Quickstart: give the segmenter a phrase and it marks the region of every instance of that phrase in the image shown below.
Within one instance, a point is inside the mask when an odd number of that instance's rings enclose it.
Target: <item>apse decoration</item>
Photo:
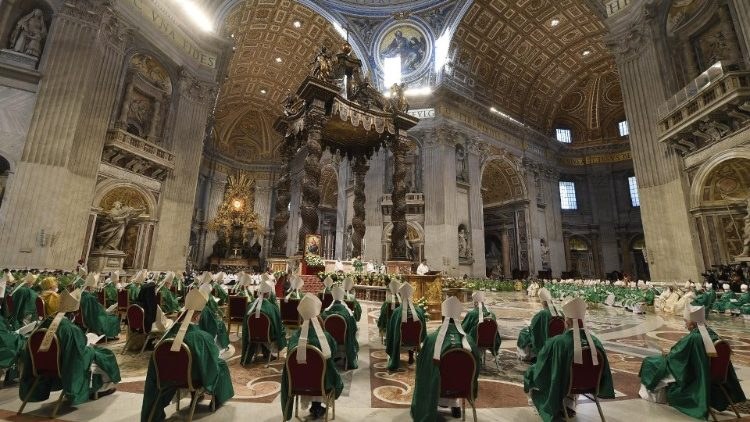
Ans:
[[[400,61],[402,78],[411,79],[424,71],[430,63],[432,50],[431,39],[427,31],[423,29],[415,22],[411,21],[407,22],[399,21],[382,31],[375,44],[375,55],[380,69],[384,69],[386,60],[398,57]]]
[[[218,209],[217,215],[208,225],[209,230],[218,232],[220,236],[232,238],[238,237],[244,240],[251,231],[260,234],[263,230],[263,225],[259,223],[257,215],[254,211],[254,203],[255,181],[245,173],[240,173],[227,177],[227,184],[223,200]]]

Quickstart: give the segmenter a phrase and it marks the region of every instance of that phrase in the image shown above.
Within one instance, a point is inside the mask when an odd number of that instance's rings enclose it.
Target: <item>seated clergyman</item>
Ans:
[[[40,295],[45,305],[45,316],[53,316],[58,312],[59,306],[60,296],[58,292],[58,282],[56,278],[52,276],[48,276],[43,279],[41,283],[42,291]]]
[[[61,295],[58,313],[53,317],[46,318],[41,324],[39,329],[47,329],[39,349],[43,351],[49,350],[53,338],[57,335],[60,359],[61,382],[57,382],[53,379],[41,379],[32,391],[34,380],[30,353],[28,349],[22,352],[22,372],[20,380],[19,396],[23,399],[31,392],[30,402],[34,402],[47,400],[51,392],[62,389],[72,406],[85,402],[97,394],[100,397],[114,392],[114,383],[120,382],[120,373],[115,356],[109,349],[88,345],[88,341],[82,330],[65,317],[67,313],[79,311],[81,291],[76,289],[72,294],[66,290]]]
[[[286,345],[286,340],[284,327],[281,321],[279,307],[269,299],[273,289],[272,285],[268,282],[261,282],[258,292],[258,297],[250,305],[245,314],[242,333],[242,353],[241,362],[245,363],[247,359],[255,355],[257,347],[260,346],[264,357],[268,357],[269,351],[264,344],[250,344],[251,333],[248,327],[248,320],[251,318],[260,318],[262,313],[269,319],[269,334],[270,340],[276,343],[277,349],[280,352]]]
[[[451,296],[442,303],[442,312],[443,320],[439,329],[427,336],[423,344],[422,349],[417,358],[417,365],[415,379],[415,386],[411,406],[411,416],[415,422],[431,422],[437,420],[437,407],[451,407],[452,417],[461,417],[461,410],[459,400],[439,398],[440,372],[439,360],[448,350],[460,348],[470,351],[477,363],[475,372],[473,376],[474,390],[478,394],[479,354],[474,340],[464,332],[459,322],[463,306],[455,296]]]
[[[462,327],[466,333],[476,340],[478,339],[478,326],[485,320],[491,320],[496,321],[496,315],[484,305],[485,297],[484,293],[480,291],[477,291],[472,294],[472,298],[475,306],[467,312],[462,323]],[[501,342],[499,332],[495,331],[495,337],[494,346],[491,352],[493,355],[497,355]]]
[[[517,351],[519,358],[528,361],[536,357],[544,345],[548,337],[548,329],[550,318],[558,316],[562,316],[554,305],[550,292],[546,288],[542,288],[537,292],[542,304],[543,309],[536,313],[532,319],[530,325],[521,329],[517,342]]]
[[[590,353],[593,364],[602,366],[598,398],[614,398],[613,380],[605,351],[599,340],[595,337],[585,328],[579,328],[586,315],[586,302],[579,298],[575,298],[563,305],[563,312],[566,317],[567,331],[548,340],[538,354],[536,363],[527,370],[524,377],[524,390],[530,397],[539,414],[543,421],[548,422],[563,416],[563,404],[574,413],[576,401],[575,397],[567,397],[571,374],[572,363],[583,364],[583,353]]]
[[[380,313],[377,322],[377,326],[381,335],[385,335],[390,320],[390,316],[395,309],[399,301],[398,294],[400,283],[394,279],[388,284],[385,295],[385,300],[380,309]]]
[[[208,300],[208,293],[197,289],[192,289],[185,298],[185,310],[178,318],[179,323],[174,324],[160,341],[172,339],[172,351],[178,351],[182,344],[186,345],[192,354],[191,370],[193,382],[201,384],[206,392],[212,396],[217,407],[221,405],[234,396],[230,373],[226,362],[219,357],[219,351],[212,336],[199,328],[196,323]],[[166,417],[164,410],[170,403],[176,392],[176,388],[168,388],[159,395],[159,389],[156,376],[156,367],[153,359],[149,359],[149,363],[144,392],[141,414],[141,421],[149,421],[149,415],[153,415],[152,421],[163,421]]]
[[[337,285],[330,290],[333,297],[333,301],[329,307],[324,310],[321,315],[324,320],[329,316],[336,315],[344,319],[346,323],[346,363],[347,365],[345,369],[358,369],[357,357],[359,349],[359,345],[357,339],[357,323],[354,317],[354,313],[347,305],[344,300],[346,294],[343,288]]]
[[[400,368],[401,338],[401,324],[411,320],[412,321],[419,320],[421,327],[419,342],[423,342],[426,337],[426,319],[424,311],[420,308],[414,306],[412,298],[413,292],[413,287],[408,283],[404,283],[399,290],[402,300],[401,305],[395,309],[391,317],[386,334],[386,352],[389,356],[388,365],[388,371],[396,371]],[[414,363],[414,351],[408,350],[408,364]]]
[[[705,324],[705,309],[701,306],[688,306],[684,313],[685,325],[689,333],[675,344],[665,356],[654,356],[644,359],[639,374],[642,385],[639,393],[642,398],[659,403],[666,403],[685,414],[695,418],[706,419],[709,412],[709,406],[720,411],[725,410],[729,405],[724,395],[717,386],[711,385],[709,357],[717,355],[714,343],[721,338]],[[742,402],[746,399],[733,367],[730,362],[725,389],[735,402]]]
[[[89,273],[86,279],[85,288],[81,296],[81,312],[84,323],[88,330],[99,335],[104,335],[108,338],[116,338],[120,332],[120,321],[118,315],[109,314],[97,298],[97,292],[99,280],[99,274],[95,273]]]
[[[297,347],[296,359],[298,364],[307,364],[307,353],[306,346],[309,345],[318,348],[327,362],[323,383],[326,392],[333,391],[336,398],[340,396],[343,390],[343,382],[335,367],[332,357],[336,352],[336,341],[322,329],[322,322],[319,317],[322,305],[321,301],[315,295],[307,293],[299,303],[298,310],[302,323],[299,329],[293,333],[288,342],[288,349],[290,353]],[[288,395],[289,374],[285,365],[282,372],[281,391],[281,406],[283,414],[283,420],[288,420],[292,418],[294,404]],[[310,414],[315,418],[323,416],[328,410],[321,404],[323,397],[302,397],[302,399],[311,400]]]

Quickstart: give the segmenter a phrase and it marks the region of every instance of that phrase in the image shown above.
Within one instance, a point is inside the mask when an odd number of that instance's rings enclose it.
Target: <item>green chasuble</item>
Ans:
[[[108,284],[103,287],[104,290],[106,303],[111,305],[112,304],[117,303],[117,289],[113,282]]]
[[[711,387],[709,360],[699,330],[696,328],[676,343],[666,357],[660,356],[652,356],[644,359],[639,374],[642,384],[651,391],[655,389],[661,380],[671,374],[675,378],[675,382],[667,385],[667,402],[681,412],[689,416],[705,420],[709,413],[709,405],[715,409],[721,411],[725,410],[729,405],[720,389]],[[738,403],[746,400],[733,367],[730,362],[727,381],[724,386],[734,401]],[[712,330],[708,328],[709,335],[714,342],[720,337]]]
[[[337,398],[341,395],[344,385],[332,359],[328,357],[327,361],[324,382],[324,388],[328,391],[335,390],[334,396]],[[288,373],[285,365],[282,371],[280,402],[284,420],[290,420],[293,415],[294,402],[288,394]],[[317,347],[320,350],[320,344],[314,326],[309,323],[308,341],[308,345]],[[292,351],[297,345],[299,341],[300,331],[299,329],[292,334],[288,342],[288,351]],[[336,342],[328,333],[324,333],[331,351],[331,356],[334,356],[336,352]]]
[[[213,287],[212,294],[214,294],[219,300],[218,306],[219,305],[223,305],[227,303],[228,301],[228,294],[220,284],[214,284]]]
[[[216,344],[222,349],[226,349],[230,344],[226,326],[217,309],[214,299],[210,295],[207,305],[201,313],[198,325],[200,329],[210,334],[214,338],[216,339]],[[210,304],[213,303],[215,311],[208,304]]]
[[[517,346],[524,351],[527,346],[531,345],[531,351],[534,355],[538,355],[547,340],[548,334],[548,328],[549,322],[552,317],[551,312],[545,308],[536,313],[532,319],[529,327],[521,330],[517,342]]]
[[[391,307],[392,303],[387,301],[381,305],[380,313],[377,322],[377,327],[381,333],[386,333],[388,325],[390,321],[390,317]],[[400,303],[395,303],[393,307],[394,309],[398,307]]]
[[[108,338],[113,338],[118,336],[120,332],[120,322],[118,316],[107,314],[103,306],[99,303],[95,294],[84,290],[81,295],[81,301],[80,308],[84,322],[88,330],[99,335],[104,335]]]
[[[713,306],[707,306],[706,309],[711,309],[718,312],[723,313],[727,309],[731,299],[736,299],[734,292],[728,291],[723,294],[720,299],[713,303]],[[695,304],[695,301],[692,303]]]
[[[180,306],[178,301],[174,294],[167,288],[163,288],[159,291],[161,295],[161,307],[164,314],[170,314],[178,312],[180,310]]]
[[[358,368],[358,357],[359,345],[357,339],[357,323],[353,315],[349,315],[349,309],[346,304],[339,301],[334,301],[332,305],[321,313],[321,317],[324,319],[330,315],[338,315],[344,318],[347,326],[346,339],[346,350],[347,366],[346,370]]]
[[[44,401],[48,399],[52,391],[63,390],[71,405],[75,406],[89,400],[90,393],[98,391],[103,385],[102,377],[98,374],[92,376],[90,369],[92,362],[107,374],[112,382],[116,383],[120,381],[120,373],[115,356],[111,350],[94,346],[87,346],[87,340],[82,330],[66,318],[62,318],[56,334],[59,342],[60,351],[61,379],[53,380],[46,378],[40,380],[30,401],[35,402]],[[31,365],[30,354],[28,350],[23,350],[22,355],[23,370],[20,380],[19,397],[23,399],[29,391],[34,381]],[[43,321],[40,327],[45,328],[49,326],[52,321],[53,317],[49,317]]]
[[[279,352],[286,346],[285,330],[280,318],[280,312],[278,307],[267,299],[264,298],[261,304],[261,313],[267,316],[270,322],[269,333],[270,339],[275,342]],[[255,318],[255,311],[249,313],[246,312],[243,322],[242,337],[242,353],[240,362],[245,362],[246,356],[251,345],[249,344],[250,332],[248,328],[248,318]]]
[[[732,302],[731,301],[727,308],[733,311],[740,312],[743,306],[750,303],[750,292],[746,292],[741,294],[737,297],[736,302]]]
[[[127,287],[128,294],[128,298],[130,303],[136,303],[138,298],[138,295],[140,291],[140,284],[132,283],[130,283]]]
[[[360,303],[355,299],[348,299],[350,300],[346,300],[348,307],[348,304],[353,303],[353,316],[356,321],[359,322],[361,317],[362,311]]]
[[[478,325],[481,321],[478,320],[479,312],[476,307],[467,312],[462,323],[462,329],[476,341],[478,332]],[[493,356],[497,354],[501,343],[501,339],[499,333],[496,332],[495,337],[495,346],[492,351]],[[485,307],[483,307],[483,319],[489,319],[496,320],[495,314],[490,311]]]
[[[22,335],[16,333],[2,316],[0,316],[0,369],[9,368],[16,364],[17,360],[21,353],[26,341]],[[12,376],[6,379],[14,378]]]
[[[543,421],[548,422],[552,421],[562,410],[563,399],[567,394],[570,381],[570,370],[573,360],[574,350],[572,330],[568,329],[565,333],[550,339],[540,351],[535,364],[528,368],[524,376],[524,392],[531,392],[531,398]],[[605,351],[598,339],[592,335],[596,348],[601,351],[603,362],[598,362],[603,365],[598,398],[611,399],[615,397],[611,372]],[[587,338],[581,329],[581,340],[585,346]]]
[[[235,395],[231,380],[231,376],[226,362],[219,358],[219,350],[214,342],[213,337],[192,324],[189,325],[184,338],[184,343],[190,349],[192,357],[191,375],[194,385],[201,385],[214,398],[216,406],[220,406]],[[152,408],[156,406],[153,422],[163,421],[166,416],[164,410],[170,403],[175,394],[176,389],[172,387],[165,387],[160,396],[157,384],[156,371],[153,359],[149,359],[149,363],[144,392],[141,414],[141,422],[147,421]],[[182,323],[175,323],[164,339],[174,339]]]
[[[402,309],[400,305],[394,311],[391,317],[386,334],[386,351],[389,356],[388,365],[387,369],[391,371],[397,370],[400,366],[400,355],[401,335],[400,328],[402,321]],[[419,307],[414,307],[418,318],[422,325],[422,329],[420,337],[420,343],[425,340],[427,331],[426,318],[423,310]],[[412,310],[407,308],[407,320],[413,320]]]
[[[439,362],[433,361],[434,349],[439,329],[427,336],[417,357],[414,393],[412,398],[410,414],[415,422],[432,422],[437,420],[437,409],[439,397],[440,373]],[[462,336],[452,322],[448,326],[441,351],[441,356],[451,349],[462,348]],[[467,335],[471,351],[476,363],[476,369],[473,375],[474,388],[475,394],[479,394],[477,377],[480,369],[480,356],[473,339]]]
[[[19,327],[22,326],[25,320],[36,320],[37,313],[36,308],[36,300],[38,296],[36,292],[30,288],[24,286],[19,288],[16,292],[12,294],[12,298],[14,306],[13,314],[10,319]]]

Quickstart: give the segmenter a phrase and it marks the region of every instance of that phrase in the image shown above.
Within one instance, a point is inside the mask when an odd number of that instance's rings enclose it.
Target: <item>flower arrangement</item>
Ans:
[[[309,267],[322,267],[326,266],[324,261],[320,256],[311,254],[307,254],[304,258],[306,263]]]
[[[467,288],[474,290],[495,291],[516,291],[520,285],[522,289],[526,289],[530,283],[528,280],[506,280],[484,279],[470,279],[465,282]]]
[[[466,283],[463,280],[457,279],[450,277],[444,277],[442,280],[442,288],[445,289],[457,289],[466,287]]]
[[[277,280],[278,280],[282,277],[287,275],[286,271],[275,271],[273,274],[274,278]]]
[[[423,312],[427,312],[428,306],[426,297],[423,296],[415,301],[414,302],[415,307],[417,307],[421,308]]]
[[[352,261],[352,265],[356,273],[362,273],[363,269],[363,264],[362,260],[358,257],[355,257]]]

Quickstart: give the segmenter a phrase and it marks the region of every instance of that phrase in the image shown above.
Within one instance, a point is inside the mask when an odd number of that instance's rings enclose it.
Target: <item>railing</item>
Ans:
[[[139,156],[148,160],[160,166],[165,167],[170,169],[174,169],[175,155],[169,151],[121,129],[115,129],[109,131],[107,135],[106,145],[110,145]]]
[[[424,204],[424,193],[406,193],[406,200],[407,204]],[[384,194],[381,201],[381,205],[392,205],[392,194]]]
[[[702,92],[708,88],[712,83],[717,81],[725,75],[726,64],[719,61],[714,64],[707,70],[702,73],[687,85],[676,93],[658,108],[658,116],[660,120],[663,119],[676,110],[680,108],[688,102],[695,98]]]

